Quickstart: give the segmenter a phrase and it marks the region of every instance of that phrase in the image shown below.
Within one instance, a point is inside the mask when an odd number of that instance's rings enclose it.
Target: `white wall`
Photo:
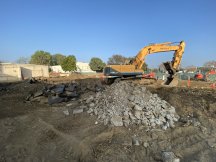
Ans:
[[[49,73],[48,66],[43,65],[25,64],[17,64],[5,63],[1,63],[0,66],[0,81],[4,81],[17,80],[27,79],[33,77],[49,77]]]

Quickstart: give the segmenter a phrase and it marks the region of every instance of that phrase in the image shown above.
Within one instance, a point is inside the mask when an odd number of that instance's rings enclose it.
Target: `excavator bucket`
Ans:
[[[174,77],[167,77],[167,79],[163,84],[163,85],[167,85],[173,87],[173,86],[177,86],[178,84],[178,78],[177,80],[176,76],[172,76]]]
[[[169,75],[167,78],[167,79],[163,84],[163,85],[176,86],[177,86],[178,82],[178,80],[175,75],[176,74],[176,70],[174,68],[173,70],[172,63],[170,62],[166,62],[162,64],[164,65],[164,66],[167,71],[168,71]]]

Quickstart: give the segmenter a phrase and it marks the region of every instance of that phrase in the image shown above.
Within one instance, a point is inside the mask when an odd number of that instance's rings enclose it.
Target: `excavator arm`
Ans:
[[[145,61],[145,57],[149,54],[161,52],[175,51],[173,58],[173,60],[171,62],[171,68],[176,71],[177,71],[181,62],[182,56],[184,52],[185,44],[184,40],[183,42],[182,40],[179,45],[173,45],[173,43],[169,42],[164,43],[160,44],[154,44],[147,46],[142,49],[141,50],[137,55],[134,60],[132,64],[136,66],[137,69],[141,69]]]
[[[178,70],[180,65],[183,53],[184,53],[185,43],[184,41],[181,41],[179,45],[173,45],[173,43],[169,42],[158,44],[154,44],[144,47],[137,55],[132,63],[137,69],[141,69],[145,61],[145,57],[149,54],[161,52],[175,51],[173,58],[171,62],[167,62],[163,63],[166,70],[168,71],[169,75],[167,78],[166,82],[163,84],[168,85],[173,81],[174,77],[173,77]]]

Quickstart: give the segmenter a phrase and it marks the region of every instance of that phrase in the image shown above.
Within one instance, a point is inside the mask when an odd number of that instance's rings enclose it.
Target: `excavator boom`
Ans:
[[[141,50],[136,56],[134,62],[133,60],[133,65],[137,66],[136,67],[136,68],[141,69],[145,61],[145,57],[149,54],[161,52],[175,51],[174,56],[172,62],[172,68],[176,70],[177,70],[181,62],[182,56],[184,52],[185,44],[184,40],[183,42],[182,40],[179,45],[171,45],[174,44],[169,42],[160,44],[154,44],[147,46],[142,49]]]

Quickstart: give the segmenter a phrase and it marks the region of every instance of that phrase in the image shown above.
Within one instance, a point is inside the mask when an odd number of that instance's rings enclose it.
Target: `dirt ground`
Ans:
[[[66,116],[63,112],[67,103],[58,104],[51,106],[45,104],[25,102],[25,98],[30,91],[34,91],[43,87],[43,83],[31,84],[27,82],[0,84],[0,162],[30,162],[36,162],[40,161],[44,162],[51,161],[73,162],[74,161],[96,161],[100,162],[111,161],[122,161],[126,162],[137,161],[162,161],[161,155],[162,151],[172,151],[181,161],[196,162],[216,162],[216,91],[209,88],[199,88],[198,84],[194,87],[174,87],[172,88],[160,86],[156,84],[145,85],[151,92],[155,93],[175,107],[177,112],[181,117],[175,128],[166,130],[154,129],[147,132],[142,126],[136,125],[128,127],[117,127],[105,126],[102,124],[95,124],[97,117],[89,115],[85,112],[79,114]],[[90,86],[101,81],[99,79],[95,80],[83,79],[81,84],[88,84]],[[141,145],[137,146],[132,144],[132,138],[135,134],[139,140]],[[89,88],[79,98],[85,97],[94,92]],[[79,99],[72,102],[74,107],[78,107]],[[195,124],[194,120],[200,122],[200,124]],[[142,84],[142,82],[137,81],[137,84]]]

